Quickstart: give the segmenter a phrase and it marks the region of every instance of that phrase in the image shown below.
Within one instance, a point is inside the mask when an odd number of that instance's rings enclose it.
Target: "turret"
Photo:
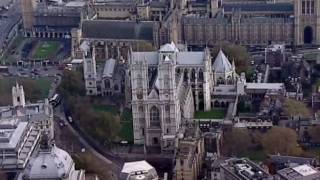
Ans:
[[[25,105],[25,95],[24,90],[22,85],[20,86],[16,81],[16,86],[13,87],[12,90],[13,106],[15,107],[20,106],[24,107]]]

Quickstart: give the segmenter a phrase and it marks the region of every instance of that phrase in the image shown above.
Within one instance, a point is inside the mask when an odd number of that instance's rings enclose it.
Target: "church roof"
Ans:
[[[55,146],[54,146],[48,151],[40,151],[36,158],[32,160],[26,169],[26,171],[25,175],[30,179],[58,179],[68,177],[68,176],[72,170],[74,164],[72,159],[70,155],[66,152],[64,150],[60,149]]]
[[[103,77],[112,77],[114,72],[116,61],[116,60],[111,58],[111,59],[106,60],[103,72]]]
[[[173,42],[169,43],[168,43],[162,46],[161,46],[159,51],[162,52],[179,52],[178,48],[176,46]]]
[[[141,22],[129,21],[124,21],[104,20],[85,20],[82,24],[82,34],[83,38],[87,38],[108,39],[113,39],[136,40],[140,40],[153,41],[153,22],[149,22],[145,21]]]
[[[222,50],[220,50],[214,62],[213,66],[214,72],[219,73],[223,73],[227,72],[232,71],[232,66],[228,59],[225,55]]]
[[[260,3],[253,3],[251,4],[243,3],[241,4],[227,4],[223,5],[224,11],[226,12],[236,10],[255,12],[277,12],[292,12],[294,11],[294,7],[293,3],[272,3],[268,4]]]

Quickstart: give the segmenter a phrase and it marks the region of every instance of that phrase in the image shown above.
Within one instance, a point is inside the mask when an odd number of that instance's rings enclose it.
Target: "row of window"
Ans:
[[[316,3],[312,0],[313,1],[308,0],[304,0],[303,2],[302,0],[302,14],[314,14],[315,4]]]

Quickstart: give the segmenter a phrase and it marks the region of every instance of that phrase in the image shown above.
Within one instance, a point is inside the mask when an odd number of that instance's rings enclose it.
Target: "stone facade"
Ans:
[[[211,101],[213,87],[217,84],[234,87],[237,76],[233,67],[221,50],[212,67],[210,54],[208,50],[197,52],[190,52],[183,50],[177,48],[175,44],[171,43],[162,46],[159,51],[151,52],[132,52],[129,57],[130,67],[131,89],[132,101],[131,99],[134,125],[134,139],[136,144],[145,144],[148,146],[160,146],[162,150],[172,150],[176,133],[182,124],[188,122],[193,118],[194,110],[203,110],[207,111],[211,110],[213,102]]]

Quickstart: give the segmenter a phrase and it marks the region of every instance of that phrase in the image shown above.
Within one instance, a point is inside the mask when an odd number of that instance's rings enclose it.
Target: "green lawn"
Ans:
[[[122,126],[120,131],[119,136],[121,140],[125,140],[129,142],[129,143],[133,143],[133,123],[132,114],[130,110],[124,110],[121,117],[121,126]]]
[[[207,111],[199,111],[195,112],[194,118],[197,119],[223,119],[225,117],[226,113],[227,112],[223,109],[213,109],[215,110]]]
[[[307,60],[313,60],[318,58],[316,57],[320,54],[318,53],[307,53],[309,54],[305,54],[304,53],[303,58]]]
[[[120,140],[124,140],[130,142],[128,143],[133,143],[133,123],[132,114],[130,110],[124,110],[121,117],[121,129],[119,133],[119,136]],[[119,114],[119,110],[117,107],[113,106],[112,106],[98,105],[100,106],[95,106],[92,108],[96,111],[100,111],[109,112],[113,114]]]
[[[58,51],[60,46],[60,42],[56,41],[43,41],[39,42],[33,54],[32,58],[37,59],[48,59],[55,55]]]
[[[47,97],[52,83],[53,79],[49,77],[44,77],[36,79],[19,77],[8,77],[0,79],[0,92],[1,96],[0,101],[0,105],[7,105],[12,103],[11,100],[11,92],[12,88],[16,83],[17,82],[22,85],[23,85],[25,93],[26,99],[26,101],[30,101],[35,102],[33,101],[41,100]]]
[[[118,108],[114,106],[100,105],[94,105],[93,108],[95,111],[109,112],[113,114],[118,114],[119,112]]]

